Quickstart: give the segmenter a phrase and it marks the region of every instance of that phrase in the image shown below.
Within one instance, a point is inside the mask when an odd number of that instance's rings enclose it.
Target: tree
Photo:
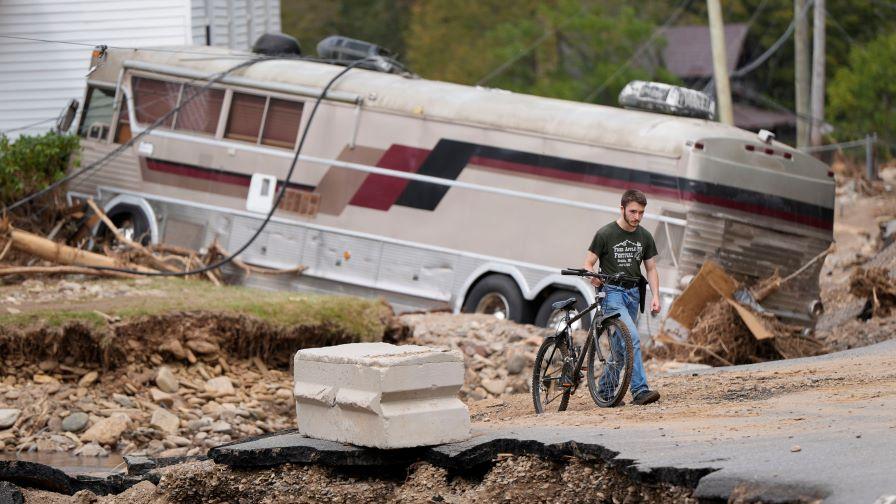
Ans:
[[[661,39],[629,61],[656,28],[652,20],[642,18],[634,8],[614,2],[595,0],[555,0],[550,2],[523,0],[511,4],[498,0],[458,0],[453,2],[420,2],[413,4],[406,40],[408,60],[412,69],[424,77],[467,84],[481,84],[526,93],[583,101],[587,96],[598,102],[615,104],[618,93],[627,82],[636,78],[675,81],[673,77],[659,66],[657,54],[662,45]]]
[[[896,67],[893,63],[896,59],[896,32],[881,35],[866,44],[852,48],[845,66],[841,66],[836,72],[828,87],[829,103],[829,116],[836,129],[833,135],[839,140],[851,140],[875,131],[886,146],[887,155],[894,155],[893,146],[896,142],[896,113],[893,108],[896,103]]]
[[[400,55],[404,53],[404,35],[407,24],[411,0],[371,0],[362,2],[349,0],[281,0],[282,32],[295,36],[300,42],[304,54],[316,56],[316,46],[319,41],[330,35],[342,35],[374,43]]]

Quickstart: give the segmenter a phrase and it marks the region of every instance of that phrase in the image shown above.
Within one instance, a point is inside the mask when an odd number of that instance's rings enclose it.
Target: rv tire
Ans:
[[[118,204],[106,212],[108,217],[119,230],[127,237],[144,245],[149,245],[151,242],[151,229],[148,217],[145,214],[139,207],[129,204]],[[96,233],[100,241],[108,235],[111,239],[111,232],[104,223],[100,223]]]
[[[559,301],[563,301],[572,297],[576,298],[573,315],[580,313],[588,308],[588,304],[581,294],[570,290],[563,289],[553,290],[544,300],[539,308],[534,320],[535,325],[541,327],[556,327],[557,317],[563,315],[562,311],[556,313],[551,304]],[[580,321],[582,325],[578,328],[584,329],[588,329],[591,319],[590,314],[586,314]]]
[[[520,323],[529,322],[530,316],[527,303],[514,280],[504,275],[495,274],[484,277],[468,292],[468,296],[461,310],[466,313],[488,313],[493,314],[497,317]]]

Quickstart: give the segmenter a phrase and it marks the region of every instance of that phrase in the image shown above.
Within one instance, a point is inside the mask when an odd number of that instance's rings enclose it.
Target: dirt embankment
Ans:
[[[0,320],[0,452],[70,452],[83,456],[104,456],[111,452],[160,456],[196,455],[231,440],[295,426],[290,357],[301,348],[397,337],[402,329],[388,307],[378,301],[310,297],[236,289],[217,290],[210,294],[189,281],[137,284],[130,282],[31,282],[22,289],[5,288],[0,294],[6,312]]]

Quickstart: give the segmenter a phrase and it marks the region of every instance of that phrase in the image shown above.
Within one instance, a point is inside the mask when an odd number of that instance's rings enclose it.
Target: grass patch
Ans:
[[[105,318],[93,310],[99,310],[108,315],[122,318],[123,322],[145,316],[163,315],[174,312],[208,312],[250,316],[277,327],[286,328],[304,326],[326,327],[330,330],[351,336],[355,341],[380,341],[392,318],[391,308],[382,300],[353,297],[264,290],[235,286],[214,287],[206,282],[160,278],[145,282],[126,280],[97,282],[106,289],[115,289],[123,284],[129,288],[127,294],[112,298],[65,300],[54,307],[49,306],[32,309],[16,314],[0,314],[0,326],[10,329],[41,325],[58,328],[69,323],[79,322],[89,327],[99,328],[107,324]]]

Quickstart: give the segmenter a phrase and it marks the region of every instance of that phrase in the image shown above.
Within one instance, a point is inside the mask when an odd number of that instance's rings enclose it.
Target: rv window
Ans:
[[[88,93],[78,132],[81,137],[89,138],[99,140],[103,140],[107,137],[111,124],[113,112],[114,97],[115,93],[114,89],[105,89],[91,86]]]
[[[225,136],[227,138],[255,143],[257,142],[261,126],[262,119],[266,103],[266,97],[234,92],[232,97],[231,106],[228,116],[227,125]]]
[[[302,112],[302,103],[271,98],[268,105],[262,137],[262,144],[293,149],[296,141]]]
[[[129,141],[132,137],[129,118],[129,113],[124,95],[122,94],[121,100],[119,104],[119,113],[118,120],[114,136],[114,143],[121,144]]]
[[[208,89],[201,92],[201,87],[185,85],[181,97],[181,103],[184,103],[183,107],[178,111],[175,125],[175,129],[207,133],[214,135],[217,129],[217,125],[224,97],[224,91],[219,89]],[[193,94],[202,92],[201,94],[187,101]]]
[[[151,124],[174,108],[177,102],[181,85],[178,83],[162,81],[139,77],[135,77],[133,81],[134,96],[137,122]],[[170,127],[172,123],[173,113],[159,126]]]

